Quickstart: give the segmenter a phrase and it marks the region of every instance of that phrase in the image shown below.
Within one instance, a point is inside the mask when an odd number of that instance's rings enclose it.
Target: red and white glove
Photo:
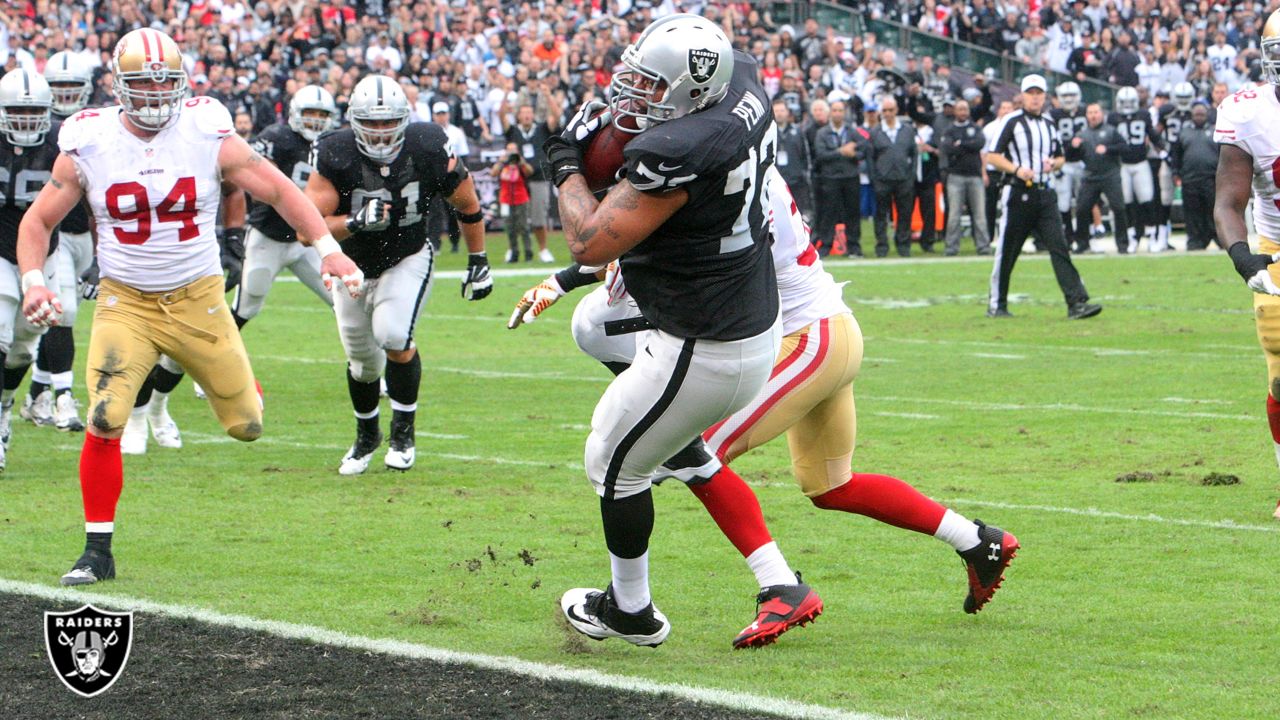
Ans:
[[[508,323],[508,329],[515,329],[523,323],[532,323],[544,311],[566,294],[553,274],[537,285],[525,292],[513,311]]]
[[[607,265],[605,270],[604,285],[608,294],[608,298],[607,305],[611,307],[626,300],[628,295],[619,262],[616,259]]]

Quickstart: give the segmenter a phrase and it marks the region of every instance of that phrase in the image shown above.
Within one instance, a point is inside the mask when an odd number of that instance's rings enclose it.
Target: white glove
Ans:
[[[544,311],[566,294],[556,279],[554,275],[550,275],[547,279],[525,292],[513,311],[508,323],[508,329],[515,329],[523,323],[532,323]]]
[[[607,265],[604,282],[608,295],[607,305],[611,307],[626,300],[628,295],[619,263],[616,259]]]
[[[381,198],[374,197],[369,199],[357,213],[349,217],[346,222],[347,229],[353,234],[361,232],[374,232],[386,229],[390,223],[390,204]]]

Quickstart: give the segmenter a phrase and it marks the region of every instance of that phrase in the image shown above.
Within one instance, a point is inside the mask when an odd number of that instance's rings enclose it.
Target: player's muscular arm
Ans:
[[[222,224],[224,228],[240,228],[244,227],[247,210],[247,203],[244,191],[233,184],[224,181],[221,188],[222,196]]]
[[[476,192],[472,178],[468,175],[447,199],[448,203],[454,208],[460,218],[471,216],[481,212],[482,208]],[[459,222],[461,233],[466,242],[469,253],[479,253],[485,251],[485,230],[483,219],[479,222]],[[451,163],[457,162],[454,158]]]
[[[580,174],[568,178],[559,188],[559,206],[566,239],[574,260],[583,265],[604,266],[644,240],[673,215],[688,201],[687,191],[680,189],[657,195],[643,193],[625,179],[613,187],[602,202],[597,202]]]
[[[306,197],[316,208],[322,216],[330,233],[338,240],[344,240],[351,236],[351,232],[345,224],[349,216],[345,214],[339,215],[335,214],[339,204],[339,194],[332,182],[317,171],[313,171],[309,178],[304,192]]]
[[[20,273],[43,268],[47,257],[51,234],[60,222],[83,197],[83,192],[72,158],[61,153],[54,163],[50,179],[23,216],[18,232],[17,255]]]
[[[299,239],[306,245],[330,233],[324,220],[316,208],[288,177],[249,146],[242,138],[232,135],[223,140],[219,153],[219,166],[224,180],[232,183],[256,198],[273,206],[285,221],[298,231]]]
[[[1247,243],[1247,232],[1244,215],[1250,197],[1253,172],[1253,162],[1251,157],[1237,146],[1223,144],[1220,149],[1215,188],[1214,220],[1218,236],[1228,250],[1237,243]]]

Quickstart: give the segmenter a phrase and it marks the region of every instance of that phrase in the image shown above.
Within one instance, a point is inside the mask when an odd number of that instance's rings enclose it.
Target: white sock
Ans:
[[[73,370],[49,375],[51,381],[45,384],[51,384],[55,390],[71,389],[73,385],[74,374]],[[38,379],[40,371],[37,369],[36,373],[33,378]]]
[[[169,393],[153,392],[152,398],[148,405],[149,418],[160,419],[167,415],[167,404],[169,397]]]
[[[754,574],[761,588],[777,585],[790,585],[796,583],[796,577],[777,546],[776,541],[771,541],[754,551],[747,559],[747,564]]]
[[[93,533],[113,533],[114,529],[114,522],[86,522],[85,524],[86,532]]]
[[[1274,443],[1275,451],[1278,465],[1280,465],[1280,443]]]
[[[41,369],[38,366],[33,368],[32,373],[32,382],[39,383],[46,385],[52,385],[51,374],[46,370]]]
[[[946,542],[959,551],[969,550],[977,546],[981,542],[977,524],[948,508],[933,536]]]
[[[131,411],[130,421],[134,423],[142,423],[142,427],[145,428],[145,424],[147,417],[148,410],[152,403],[149,402],[148,404],[140,407],[134,407]],[[154,396],[152,401],[154,403]]]
[[[613,595],[615,601],[619,609],[628,613],[638,613],[650,604],[651,600],[648,578],[648,551],[639,557],[632,559],[621,558],[610,553]]]

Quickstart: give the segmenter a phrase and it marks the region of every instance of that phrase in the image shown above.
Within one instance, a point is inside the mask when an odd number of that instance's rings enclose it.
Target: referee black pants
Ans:
[[[1069,307],[1088,301],[1088,294],[1070,258],[1065,240],[1061,217],[1057,209],[1057,197],[1054,189],[1043,187],[1028,188],[1005,185],[1000,192],[999,215],[994,242],[995,251],[988,310],[1006,309],[1010,278],[1017,259],[1028,236],[1034,234],[1040,245],[1048,250],[1057,281]]]

